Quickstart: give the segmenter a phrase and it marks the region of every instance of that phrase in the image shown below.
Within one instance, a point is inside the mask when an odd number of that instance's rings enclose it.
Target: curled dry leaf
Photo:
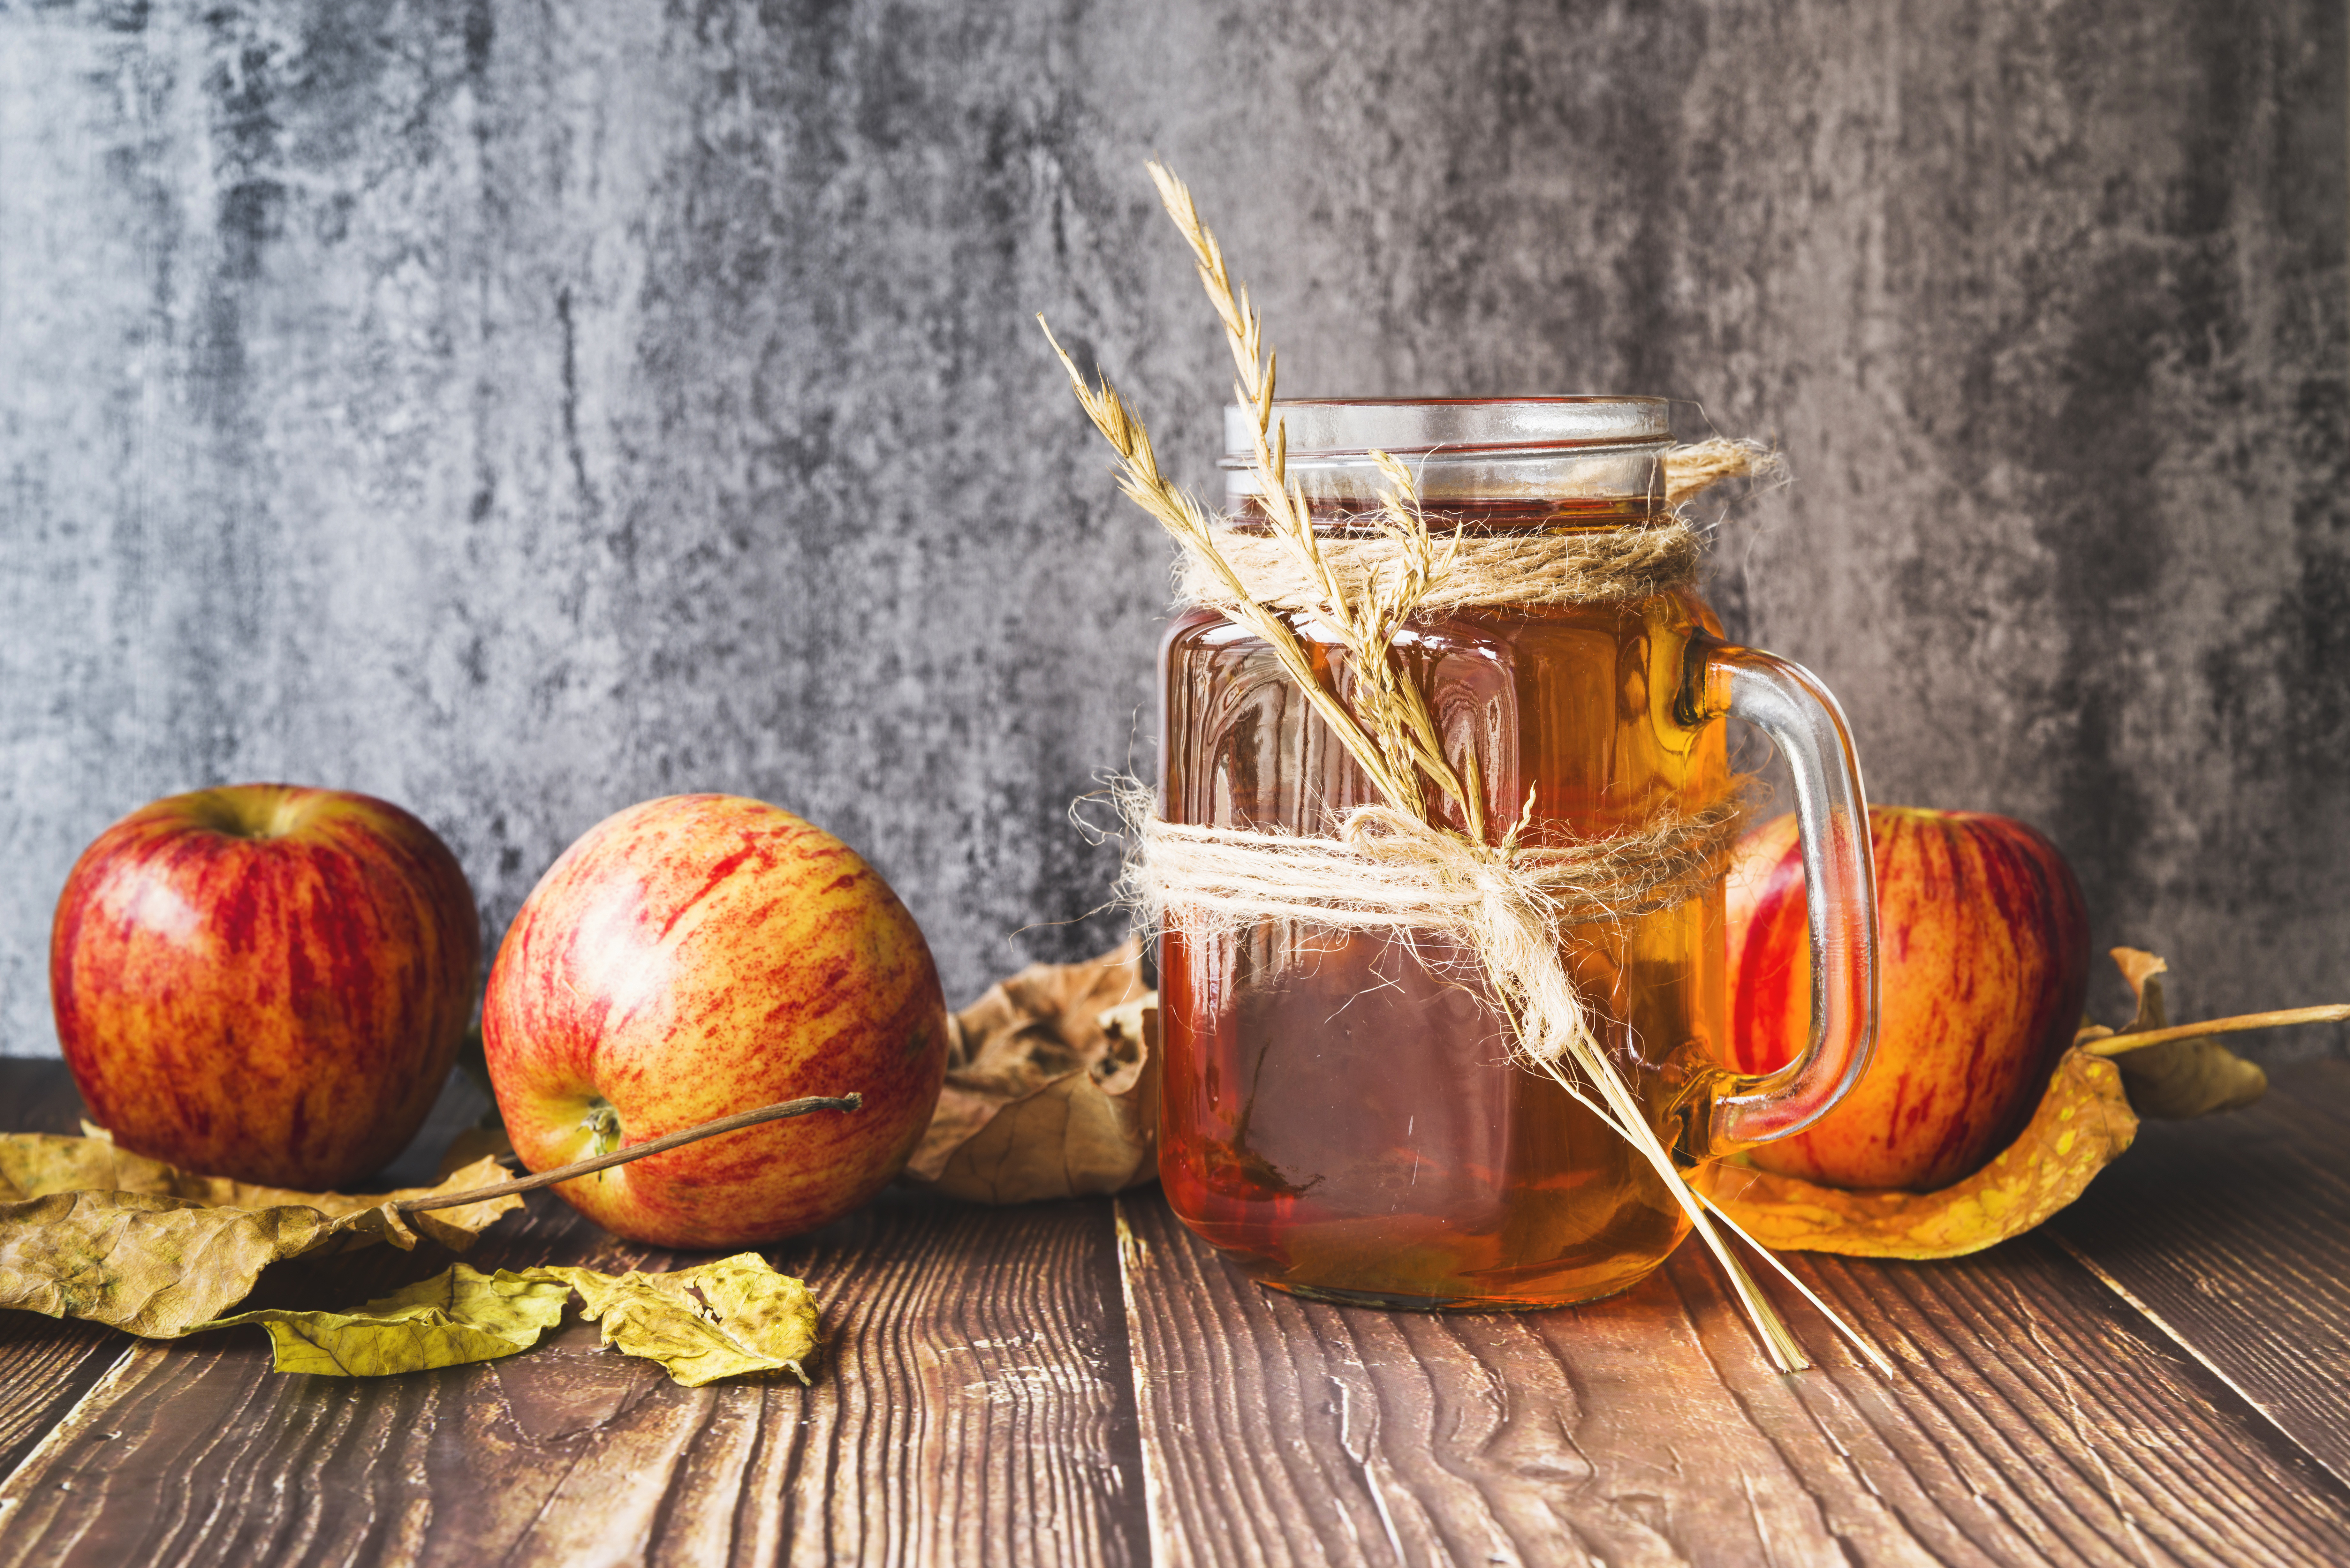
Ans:
[[[2114,1064],[2076,1049],[2064,1054],[2031,1121],[2012,1144],[1973,1175],[1936,1192],[1857,1191],[1832,1188],[1750,1168],[1719,1166],[1709,1168],[1704,1185],[1709,1199],[1759,1243],[1775,1251],[1818,1251],[1853,1256],[1928,1259],[1962,1256],[2032,1229],[2077,1198],[2099,1170],[2131,1145],[2137,1125]]]
[[[2250,1106],[2264,1094],[2268,1080],[2262,1067],[2239,1056],[2210,1036],[2188,1035],[2134,1048],[2123,1044],[2128,1035],[2170,1029],[2159,976],[2168,971],[2165,960],[2141,950],[2116,948],[2111,953],[2137,997],[2137,1014],[2119,1034],[2091,1025],[2075,1037],[2075,1045],[2091,1045],[2117,1061],[2131,1105],[2141,1116],[2161,1119],[2186,1119]]]
[[[189,1333],[251,1324],[265,1327],[273,1342],[276,1371],[348,1376],[379,1376],[466,1364],[511,1355],[533,1346],[546,1329],[559,1324],[571,1287],[542,1270],[485,1275],[460,1262],[438,1275],[346,1313],[263,1310],[190,1325]]]
[[[437,1187],[369,1196],[301,1193],[198,1176],[115,1147],[108,1138],[17,1134],[0,1136],[0,1306],[99,1322],[147,1337],[169,1339],[223,1314],[250,1293],[264,1268],[277,1261],[382,1242],[410,1250],[425,1238],[461,1251],[500,1215],[521,1205],[510,1195],[453,1209],[400,1215],[393,1206],[402,1199],[472,1190],[505,1176],[494,1161],[484,1159],[453,1173]]]
[[[196,1175],[119,1147],[104,1130],[85,1122],[85,1137],[32,1134],[0,1135],[0,1204],[71,1191],[124,1192],[178,1199],[210,1208],[256,1210],[284,1207],[308,1208],[334,1219],[359,1215],[410,1199],[469,1189],[467,1185],[487,1185],[505,1177],[494,1160],[477,1157],[446,1170],[435,1186],[369,1195],[307,1192],[251,1184],[227,1178]],[[493,1199],[454,1210],[385,1217],[386,1231],[353,1244],[381,1239],[406,1249],[414,1246],[418,1233],[461,1251],[497,1217],[519,1206],[519,1202]]]
[[[0,1306],[98,1322],[150,1338],[173,1338],[192,1324],[215,1317],[249,1293],[268,1264],[322,1248],[334,1222],[314,1209],[284,1207],[254,1210],[209,1208],[189,1200],[131,1192],[73,1191],[0,1206]]]
[[[806,1366],[817,1345],[818,1304],[803,1282],[775,1272],[757,1254],[746,1253],[673,1272],[608,1274],[581,1267],[545,1267],[484,1275],[462,1263],[380,1301],[344,1312],[259,1311],[193,1324],[188,1332],[250,1325],[264,1327],[273,1341],[276,1371],[349,1376],[386,1376],[497,1358],[533,1348],[545,1330],[558,1324],[572,1290],[580,1293],[588,1320],[601,1320],[604,1344],[633,1356],[659,1361],[676,1382],[693,1387],[725,1377],[785,1371],[807,1383]]]
[[[1115,1191],[1154,1179],[1159,1075],[1155,996],[1142,985],[1139,943],[1131,940],[1089,962],[1071,965],[1032,964],[954,1016],[946,1083],[934,1119],[907,1166],[908,1177],[953,1197],[999,1204]]]

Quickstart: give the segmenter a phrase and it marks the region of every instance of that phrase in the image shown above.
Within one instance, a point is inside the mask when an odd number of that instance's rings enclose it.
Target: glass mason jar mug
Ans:
[[[1689,1226],[1665,1183],[1638,1150],[1549,1079],[1513,1061],[1504,1021],[1473,983],[1474,959],[1456,937],[1339,930],[1298,919],[1265,917],[1191,932],[1172,921],[1161,939],[1162,1185],[1179,1218],[1264,1285],[1329,1300],[1418,1308],[1531,1308],[1588,1300],[1628,1288],[1661,1263]],[[1552,847],[1638,829],[1658,812],[1697,813],[1732,787],[1721,717],[1745,718],[1768,732],[1793,769],[1812,925],[1814,1029],[1805,1054],[1774,1075],[1742,1076],[1721,1065],[1727,1027],[1721,881],[1669,909],[1568,929],[1560,950],[1599,1042],[1683,1168],[1802,1129],[1859,1076],[1875,1029],[1874,895],[1860,775],[1835,700],[1798,666],[1731,644],[1692,587],[1618,603],[1470,607],[1417,618],[1395,641],[1395,656],[1427,695],[1449,757],[1473,752],[1486,824],[1513,824],[1533,801],[1522,844]],[[1370,533],[1383,480],[1370,452],[1390,452],[1415,469],[1431,528],[1476,534],[1653,528],[1665,524],[1666,403],[1648,398],[1278,402],[1289,468],[1325,540]],[[1380,798],[1264,644],[1211,608],[1178,618],[1161,645],[1161,813],[1173,824],[1329,836],[1347,810]],[[1251,469],[1253,410],[1227,410],[1227,527],[1262,530]],[[1309,613],[1284,616],[1317,670],[1345,688],[1347,652]],[[1464,826],[1449,803],[1439,824]]]

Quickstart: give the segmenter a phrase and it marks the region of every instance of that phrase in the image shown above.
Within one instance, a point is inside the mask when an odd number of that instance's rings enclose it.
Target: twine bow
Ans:
[[[1531,809],[1498,845],[1482,845],[1383,805],[1361,805],[1344,814],[1332,838],[1171,823],[1156,815],[1149,790],[1131,782],[1118,793],[1136,854],[1127,872],[1124,898],[1149,920],[1203,935],[1267,918],[1298,919],[1341,930],[1444,931],[1461,940],[1499,977],[1498,998],[1512,1016],[1541,1026],[1519,1030],[1515,1049],[1530,1067],[1565,1055],[1569,1039],[1592,1037],[1584,1005],[1556,959],[1562,933],[1575,926],[1621,922],[1679,906],[1716,878],[1742,823],[1740,802],[1731,796],[1692,814],[1659,813],[1639,830],[1549,848],[1523,844]]]

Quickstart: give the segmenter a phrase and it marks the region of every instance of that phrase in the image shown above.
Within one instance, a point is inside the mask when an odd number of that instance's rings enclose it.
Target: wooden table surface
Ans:
[[[2154,1125],[2085,1199],[2041,1232],[1963,1262],[1908,1265],[1798,1259],[1798,1272],[1887,1349],[1898,1375],[1867,1371],[1800,1306],[1795,1323],[1823,1366],[1796,1376],[1773,1373],[1697,1248],[1626,1296],[1547,1314],[1423,1315],[1311,1305],[1247,1285],[1174,1221],[1155,1192],[995,1211],[899,1196],[769,1255],[826,1301],[827,1347],[815,1386],[676,1387],[656,1366],[600,1350],[594,1327],[569,1324],[537,1351],[484,1365],[372,1381],[275,1375],[258,1329],[165,1344],[0,1311],[0,1568],[36,1564],[1126,1563],[2341,1563],[2350,1550],[2350,1063],[2282,1069],[2261,1107],[2199,1124]],[[480,1268],[555,1262],[663,1269],[687,1260],[612,1241],[540,1193],[473,1253]],[[0,1124],[72,1131],[79,1105],[57,1064],[0,1061]],[[338,1304],[445,1266],[446,1256],[376,1251],[284,1287]]]

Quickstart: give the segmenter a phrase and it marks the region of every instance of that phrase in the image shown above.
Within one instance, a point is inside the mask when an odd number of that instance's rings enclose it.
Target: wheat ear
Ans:
[[[1483,805],[1471,753],[1458,771],[1446,756],[1424,693],[1396,664],[1392,645],[1435,576],[1440,561],[1409,469],[1387,452],[1375,453],[1386,481],[1378,525],[1406,547],[1400,575],[1377,582],[1359,598],[1349,596],[1320,548],[1305,498],[1286,476],[1286,431],[1273,422],[1276,363],[1263,341],[1261,317],[1243,286],[1232,278],[1218,242],[1201,218],[1188,187],[1164,165],[1147,164],[1168,213],[1192,251],[1200,282],[1223,327],[1236,369],[1235,400],[1254,413],[1252,462],[1262,511],[1274,536],[1288,547],[1321,596],[1320,615],[1351,655],[1357,688],[1352,708],[1405,790],[1404,799],[1390,795],[1391,805],[1426,821],[1429,813],[1418,782],[1423,774],[1457,805],[1474,841],[1484,842]]]

